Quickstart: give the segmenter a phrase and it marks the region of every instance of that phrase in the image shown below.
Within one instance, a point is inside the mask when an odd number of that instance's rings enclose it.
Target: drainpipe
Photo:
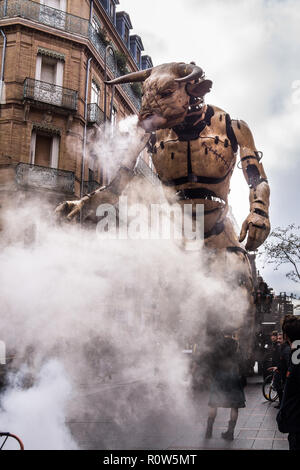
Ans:
[[[86,78],[85,93],[85,97],[84,116],[85,122],[83,140],[83,153],[82,158],[81,179],[81,186],[80,197],[84,196],[83,195],[84,189],[84,172],[86,148],[87,125],[88,113],[88,102],[87,104],[88,98],[89,79],[90,71],[90,66],[92,58],[91,57],[88,59],[87,66]]]
[[[6,49],[7,39],[5,34],[3,30],[1,28],[0,30],[1,34],[3,38],[3,42],[2,59],[1,63],[0,82],[0,101],[1,103],[2,94],[4,79],[4,69],[5,65]]]
[[[108,45],[105,50],[104,62],[105,70],[105,76],[104,80],[106,83],[107,79],[107,55],[109,50],[111,50],[113,54],[114,62],[114,76],[115,78],[117,68],[116,57],[115,52],[112,46]],[[105,82],[104,91],[104,122],[106,122],[107,118],[106,119],[107,105],[107,86]],[[113,103],[114,97],[114,85],[112,85],[112,94],[111,98],[110,115],[110,122],[112,118]]]
[[[90,13],[89,22],[92,23],[93,13],[94,1],[92,0],[90,0]]]

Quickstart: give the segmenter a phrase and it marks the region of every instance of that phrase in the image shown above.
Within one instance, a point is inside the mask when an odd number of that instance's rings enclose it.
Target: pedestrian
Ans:
[[[277,367],[279,366],[280,358],[280,343],[278,339],[278,331],[276,330],[272,332],[271,337],[271,348],[270,346],[271,359],[272,367]]]
[[[267,370],[268,372],[273,371],[277,369],[279,369],[280,359],[280,349],[281,343],[279,339],[278,338],[278,332],[274,330],[271,334],[271,342],[269,354],[270,354],[270,359],[271,365]]]
[[[279,375],[278,388],[277,388],[279,400],[279,405],[275,406],[275,408],[280,408],[281,403],[283,395],[283,392],[286,380],[286,375],[288,370],[290,359],[291,352],[291,348],[287,340],[284,340],[283,333],[278,333],[279,355],[279,362],[278,369]]]
[[[279,364],[280,356],[279,352],[280,348],[278,344],[278,332],[279,331],[275,330],[271,332],[270,337],[271,342],[270,344],[269,340],[265,346],[265,355],[263,363],[263,377],[266,378],[269,374],[269,373],[271,369],[272,371],[275,366],[277,368]]]
[[[222,433],[222,437],[226,440],[234,440],[234,431],[238,417],[238,410],[245,407],[245,397],[243,387],[244,384],[241,375],[241,357],[238,348],[238,342],[232,338],[232,332],[226,330],[216,342],[213,353],[211,356],[210,364],[211,372],[210,370],[211,382],[209,400],[208,404],[209,408],[209,412],[205,437],[207,439],[212,437],[213,426],[217,413],[218,408],[230,408],[230,418],[227,431]]]
[[[280,408],[281,398],[282,400],[284,378],[281,373],[281,367],[284,375],[286,373],[286,369],[288,365],[289,357],[287,358],[284,354],[284,359],[283,361],[282,352],[281,348],[284,342],[283,339],[283,334],[276,331],[272,333],[271,338],[272,343],[271,347],[272,355],[272,366],[266,370],[273,372],[273,383],[274,387],[278,394],[279,400],[279,405],[275,406],[275,408]],[[284,367],[284,360],[287,360],[287,362]],[[276,332],[276,340],[274,340],[275,336]]]
[[[293,315],[287,315],[283,322],[282,327],[284,338],[289,344],[291,348],[291,353],[289,365],[286,375],[285,384],[281,405],[277,417],[277,423],[280,432],[284,433],[288,433],[289,446],[290,450],[300,450],[300,351],[297,352],[297,342],[300,343],[300,318]]]

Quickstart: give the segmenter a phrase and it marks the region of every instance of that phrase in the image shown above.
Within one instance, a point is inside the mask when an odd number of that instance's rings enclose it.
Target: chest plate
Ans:
[[[213,115],[209,114],[209,119],[200,122],[201,126],[194,126],[191,124],[185,129],[177,129],[179,128],[161,130],[156,133],[157,138],[156,149],[153,155],[153,161],[159,176],[163,183],[169,186],[176,186],[187,183],[212,184],[220,184],[231,174],[236,160],[237,143],[231,127],[231,121],[229,116],[223,112],[214,112]],[[189,126],[193,129],[191,131],[187,130]],[[183,140],[188,137],[190,140]],[[208,110],[213,108],[208,107]]]

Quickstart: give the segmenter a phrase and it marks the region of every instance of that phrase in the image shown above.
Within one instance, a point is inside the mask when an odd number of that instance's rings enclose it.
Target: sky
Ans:
[[[151,56],[154,65],[169,62],[196,62],[213,82],[212,90],[206,98],[207,103],[219,106],[235,118],[242,119],[247,122],[253,133],[257,149],[263,152],[263,164],[269,181],[271,192],[270,218],[272,227],[285,226],[291,223],[300,224],[298,205],[299,195],[298,177],[300,162],[300,64],[299,56],[300,44],[299,26],[300,22],[300,0],[211,0],[207,2],[199,0],[120,0],[117,11],[126,11],[130,16],[133,27],[131,34],[138,34],[141,38],[145,49],[143,53]],[[249,191],[241,170],[236,168],[232,179],[230,201],[237,222],[240,227],[249,212],[248,195]],[[285,291],[300,294],[300,287],[285,278],[286,267],[275,273],[271,267],[262,268],[262,263],[258,260],[258,266],[267,282],[277,291]]]

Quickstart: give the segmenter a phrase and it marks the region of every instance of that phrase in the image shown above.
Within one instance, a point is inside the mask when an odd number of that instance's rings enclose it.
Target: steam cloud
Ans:
[[[208,320],[219,326],[239,328],[248,309],[244,289],[231,289],[229,277],[224,275],[224,266],[215,261],[209,270],[204,252],[186,252],[170,240],[101,240],[94,229],[84,229],[72,224],[57,225],[52,215],[53,208],[35,199],[3,212],[0,256],[1,340],[5,340],[10,361],[7,387],[0,397],[0,421],[2,430],[21,435],[27,449],[120,448],[137,448],[154,424],[167,425],[163,415],[166,410],[174,410],[179,421],[191,419],[195,411],[190,391],[189,361],[182,352],[189,342],[197,342],[206,350],[205,327]],[[109,160],[108,171],[113,172],[119,162],[117,157]],[[133,431],[139,428],[139,440]]]
[[[95,131],[90,132],[87,151],[89,159],[94,159],[100,166],[109,180],[114,176],[117,170],[124,160],[129,148],[133,146],[134,142],[138,143],[138,136],[145,133],[142,129],[137,127],[137,115],[132,115],[120,121],[117,126],[112,127],[110,124],[103,125]]]

